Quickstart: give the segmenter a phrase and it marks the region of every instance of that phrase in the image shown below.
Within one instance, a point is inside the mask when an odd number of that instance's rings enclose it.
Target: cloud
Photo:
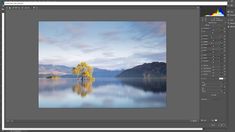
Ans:
[[[57,47],[63,50],[67,50],[76,49],[80,50],[85,53],[86,52],[91,52],[98,49],[98,47],[95,47],[90,44],[86,44],[79,40],[79,39],[71,37],[70,39],[70,37],[66,39],[62,37],[61,39],[58,35],[58,38],[48,37],[50,36],[45,36],[41,34],[39,36],[39,44],[43,44],[56,46]]]
[[[54,44],[58,42],[59,41],[57,41],[54,39],[50,37],[46,36],[41,33],[39,33],[39,44],[45,43],[43,44],[47,43],[45,44]]]
[[[94,45],[90,44],[86,44],[82,43],[83,44],[76,43],[78,44],[74,44],[70,45],[71,50],[72,49],[77,50],[78,53],[80,51],[85,54],[96,52],[101,52],[108,49],[108,47],[103,45],[97,45],[99,44],[96,45],[92,44]]]
[[[60,58],[48,58],[46,59],[40,59],[39,62],[41,64],[62,64],[65,62]]]
[[[143,64],[144,63],[159,62],[166,62],[166,52],[159,53],[155,53],[143,52],[141,53],[135,53],[129,56],[124,57],[108,58],[97,58],[89,60],[88,59],[88,63],[94,66],[94,67],[106,69],[112,70],[116,70],[132,68],[132,67]]]
[[[82,49],[83,52],[85,53],[96,52],[104,50],[106,48],[103,46],[99,46],[97,47],[91,47]]]
[[[61,64],[71,66],[80,62],[81,61],[86,61],[90,64],[94,66],[99,68],[110,69],[125,69],[133,67],[140,64],[153,62],[158,61],[166,62],[166,23],[163,21],[139,21],[131,22],[133,21],[123,22],[87,22],[43,22],[39,30],[39,52],[39,59],[41,63],[48,64]],[[51,57],[54,55],[61,56],[59,57]],[[45,45],[51,45],[49,46],[43,46]]]
[[[102,54],[106,57],[114,57],[114,53],[109,51],[107,52],[103,52]]]
[[[67,48],[65,49],[71,48],[75,48],[79,46],[81,46],[78,48],[84,48],[85,45],[84,45],[82,41],[81,41],[86,34],[86,25],[88,24],[81,22],[58,22],[46,22],[42,21],[40,22],[39,33],[39,44],[42,44],[53,45],[62,49]]]
[[[131,32],[134,34],[132,38],[134,40],[139,41],[143,41],[149,39],[155,39],[163,37],[166,37],[166,22],[156,22],[153,21],[149,22],[138,22],[132,23],[132,28]]]
[[[56,46],[57,47],[63,50],[77,50],[78,52],[87,53],[95,52],[105,50],[103,49],[107,49],[107,46],[96,44],[93,43],[95,42],[91,42],[92,38],[91,39],[87,39],[86,32],[87,24],[85,24],[90,22],[55,22],[57,23],[51,22],[43,22],[50,25],[47,27],[52,29],[46,29],[49,30],[49,33],[44,31],[45,32],[41,31],[39,34],[39,44],[50,45]],[[57,31],[57,33],[55,29],[59,30]],[[41,28],[43,27],[42,25]]]
[[[65,32],[63,32],[64,34],[62,35],[68,35],[69,33],[70,39],[75,38],[77,39],[80,38],[84,37],[86,34],[86,29],[88,25],[89,24],[87,24],[84,22],[78,22],[80,23],[72,22],[66,22],[64,28]]]
[[[141,58],[147,61],[150,60],[148,61],[153,61],[153,60],[161,62],[166,62],[166,52],[157,53],[143,52],[141,53],[136,53],[132,55],[132,58]]]
[[[122,32],[120,31],[107,31],[109,32],[105,32],[101,34],[103,39],[106,40],[108,40],[117,41],[121,39],[121,36]]]
[[[46,56],[47,57],[44,56],[40,58],[39,59],[39,64],[48,64],[59,65],[63,65],[70,66],[70,64],[77,64],[77,61],[74,61],[73,58],[76,58],[72,55],[65,56],[61,55],[53,55],[48,57]]]
[[[118,31],[110,31],[102,33],[103,36],[110,37],[119,35],[121,33]]]

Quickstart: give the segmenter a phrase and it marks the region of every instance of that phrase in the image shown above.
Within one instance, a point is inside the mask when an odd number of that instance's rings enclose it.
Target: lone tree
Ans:
[[[85,80],[89,80],[94,81],[94,79],[92,75],[93,73],[93,68],[90,66],[85,62],[80,62],[80,64],[79,64],[75,67],[73,67],[72,72],[73,74],[77,75],[77,77],[79,80],[80,78],[83,83]]]

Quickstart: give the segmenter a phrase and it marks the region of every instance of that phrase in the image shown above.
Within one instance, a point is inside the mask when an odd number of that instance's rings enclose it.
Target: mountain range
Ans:
[[[42,78],[46,77],[52,74],[52,73],[58,75],[62,76],[60,77],[69,78],[73,78],[77,76],[75,75],[74,75],[70,72],[72,72],[72,67],[70,67],[62,65],[58,65],[44,64],[39,64],[39,77]],[[96,78],[97,77],[114,77],[118,75],[123,71],[121,70],[109,70],[97,68],[94,68],[93,72],[93,76]]]
[[[123,79],[123,77],[127,78],[125,77],[144,78],[165,78],[166,76],[166,63],[162,62],[154,62],[150,63],[145,63],[141,65],[139,65],[129,69],[127,69],[120,73],[117,77],[122,77]]]
[[[141,65],[136,66],[132,68],[124,70],[109,70],[97,68],[94,68],[93,73],[93,77],[97,78],[98,77],[109,77],[128,78],[165,78],[166,76],[166,63],[162,62],[153,62],[151,63],[145,63]],[[41,64],[39,64],[39,77],[42,78],[49,76],[53,73],[54,74],[62,76],[60,77],[69,78],[73,78],[77,76],[71,74],[72,68],[73,67],[70,67],[62,65]]]

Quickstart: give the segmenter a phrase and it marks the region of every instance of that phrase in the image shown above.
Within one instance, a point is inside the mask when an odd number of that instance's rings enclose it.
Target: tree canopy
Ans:
[[[93,67],[89,65],[85,62],[80,62],[80,64],[79,64],[75,67],[73,67],[72,72],[73,74],[77,75],[78,79],[81,79],[81,81],[87,80],[91,80],[93,81],[94,79],[92,75],[93,73]]]

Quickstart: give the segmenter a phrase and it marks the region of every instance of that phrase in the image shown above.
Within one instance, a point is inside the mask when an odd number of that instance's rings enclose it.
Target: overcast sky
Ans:
[[[121,69],[125,69],[133,67],[144,63],[157,62],[166,62],[166,23],[163,21],[58,21],[40,21],[39,24],[39,64],[51,64],[58,65],[75,66],[82,61],[84,61],[93,66],[99,68],[112,70]]]

